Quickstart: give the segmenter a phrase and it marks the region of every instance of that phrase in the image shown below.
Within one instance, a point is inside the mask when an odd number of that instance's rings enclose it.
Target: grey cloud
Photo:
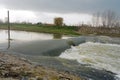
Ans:
[[[108,9],[113,10],[116,12],[119,12],[119,6],[120,0],[0,0],[0,4],[5,5],[7,8],[14,9],[27,10],[36,11],[40,12],[38,11],[48,12],[63,13],[91,13],[99,11],[108,10]]]

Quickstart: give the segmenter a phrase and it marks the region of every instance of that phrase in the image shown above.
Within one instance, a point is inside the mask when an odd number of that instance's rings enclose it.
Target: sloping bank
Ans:
[[[53,69],[44,67],[43,66],[35,65],[30,62],[24,58],[23,58],[19,56],[18,58],[18,56],[7,53],[7,54],[3,52],[0,52],[0,80],[62,80],[60,79],[64,80],[62,79],[66,80],[64,79],[71,80],[84,80],[79,77],[71,74],[70,74],[62,72],[59,72]]]
[[[81,77],[81,76],[85,78],[85,79],[100,80],[115,80],[114,73],[104,70],[100,70],[89,67],[86,65],[79,64],[77,61],[62,59],[58,57],[61,53],[62,52],[67,49],[71,47],[71,46],[75,46],[81,44],[79,43],[83,43],[87,41],[100,42],[104,43],[108,42],[113,43],[119,43],[119,40],[114,40],[114,41],[110,39],[107,37],[79,37],[77,38],[73,38],[65,40],[66,39],[58,40],[52,40],[38,41],[34,41],[26,43],[18,44],[20,45],[15,45],[10,48],[10,52],[11,51],[18,53],[21,53],[25,55],[25,57],[33,62],[35,62],[40,65],[42,65],[48,67],[54,68],[60,71],[62,70],[63,71],[71,73],[77,75]]]

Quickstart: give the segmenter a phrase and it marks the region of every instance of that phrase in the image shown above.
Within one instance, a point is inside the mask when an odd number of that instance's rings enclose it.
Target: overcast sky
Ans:
[[[45,22],[52,23],[54,17],[59,17],[59,16],[64,18],[64,22],[67,24],[78,24],[82,22],[89,23],[92,17],[91,17],[93,13],[98,12],[102,12],[106,10],[112,10],[117,13],[120,14],[119,6],[120,2],[120,0],[0,0],[0,17],[2,20],[6,16],[5,12],[8,10],[10,10],[11,16],[11,21],[21,21],[38,22]]]

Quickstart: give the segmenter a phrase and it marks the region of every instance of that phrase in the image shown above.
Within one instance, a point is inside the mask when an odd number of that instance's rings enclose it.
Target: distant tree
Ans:
[[[94,14],[93,15],[92,22],[92,26],[97,27],[99,27],[101,22],[101,16],[99,12],[98,12]]]
[[[38,22],[35,24],[39,25],[43,25],[43,23],[42,22]]]
[[[104,12],[103,12],[101,17],[102,23],[103,26],[106,27],[114,27],[117,21],[117,14],[116,16],[115,12],[109,10]]]
[[[116,22],[115,27],[120,28],[120,20],[116,20],[118,21]]]
[[[56,17],[54,20],[54,24],[57,26],[62,26],[63,24],[63,18],[59,17]]]

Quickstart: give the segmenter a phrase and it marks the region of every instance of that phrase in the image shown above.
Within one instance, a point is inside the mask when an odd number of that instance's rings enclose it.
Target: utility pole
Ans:
[[[8,25],[8,48],[7,49],[11,48],[10,47],[10,20],[9,15],[9,11],[7,12],[8,16],[8,21],[7,19]]]

